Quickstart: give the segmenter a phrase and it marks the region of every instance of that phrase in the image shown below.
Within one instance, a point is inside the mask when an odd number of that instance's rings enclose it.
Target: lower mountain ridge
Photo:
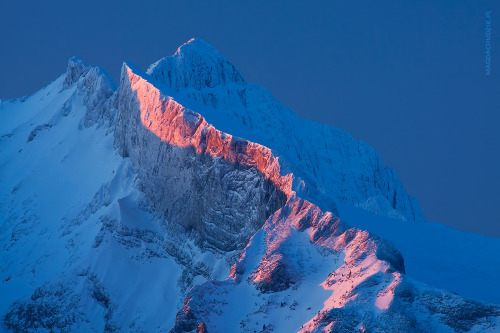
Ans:
[[[424,221],[416,200],[407,195],[393,170],[384,167],[377,153],[340,130],[298,119],[262,88],[248,83],[232,64],[204,41],[190,40],[172,56],[159,60],[145,72],[130,64],[124,64],[118,89],[101,68],[87,66],[79,59],[71,58],[66,74],[28,98],[0,101],[0,312],[2,330],[17,332],[107,332],[118,331],[145,332],[495,332],[500,324],[499,252],[500,240],[462,232]]]

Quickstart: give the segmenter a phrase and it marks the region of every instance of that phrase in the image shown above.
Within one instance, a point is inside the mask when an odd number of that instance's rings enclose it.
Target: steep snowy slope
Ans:
[[[380,158],[368,145],[358,143],[341,130],[298,119],[264,89],[248,83],[232,64],[206,43],[193,39],[171,56],[152,65],[147,74],[130,64],[124,64],[118,90],[101,69],[88,67],[75,57],[69,60],[67,74],[27,99],[0,101],[0,311],[3,329],[14,331],[204,331],[390,331],[494,331],[499,322],[500,307],[464,299],[462,295],[500,304],[497,280],[500,244],[496,239],[483,240],[475,235],[453,232],[434,224],[415,222],[423,219],[416,203],[407,195],[393,171],[382,166]],[[469,266],[452,254],[458,243],[468,244],[468,251],[458,252],[468,260],[482,257]],[[402,252],[403,256],[392,244],[374,235],[390,239]],[[449,279],[468,281],[469,285],[453,282],[450,286]],[[415,232],[417,244],[408,244]],[[443,290],[457,291],[461,296]]]
[[[221,282],[213,281],[195,287],[189,292],[184,307],[179,311],[173,332],[190,332],[203,327],[209,332],[248,332],[261,331],[294,332],[488,332],[494,332],[500,323],[500,307],[469,300],[416,282],[405,275],[405,269],[402,256],[389,243],[361,230],[347,227],[343,222],[302,199],[293,199],[267,220],[264,226],[252,239],[233,268],[229,279]]]
[[[405,260],[406,273],[413,278],[430,285],[458,293],[463,296],[500,304],[500,283],[498,279],[500,275],[500,256],[496,255],[500,250],[500,240],[482,235],[459,231],[438,223],[413,223],[409,222],[402,224],[395,220],[369,214],[358,208],[346,206],[339,207],[342,220],[349,224],[370,232],[390,241],[402,254]]]
[[[1,261],[0,272],[0,312],[2,316],[2,327],[6,330],[37,330],[44,328],[67,331],[110,331],[127,327],[153,331],[158,327],[173,327],[176,312],[182,305],[185,293],[196,277],[198,283],[210,278],[224,279],[230,272],[223,255],[204,252],[183,235],[166,235],[164,221],[155,217],[136,186],[136,174],[129,159],[123,159],[114,148],[114,117],[118,103],[108,78],[100,69],[87,67],[77,59],[70,59],[68,73],[26,100],[2,101],[0,111],[3,121],[1,125],[0,248]]]

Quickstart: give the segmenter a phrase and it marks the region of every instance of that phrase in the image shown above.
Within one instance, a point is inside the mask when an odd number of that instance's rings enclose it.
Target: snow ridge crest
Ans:
[[[209,44],[199,39],[192,39],[179,47],[173,56],[166,57],[159,60],[148,68],[147,73],[152,76],[168,88],[172,88],[178,91],[193,88],[198,90],[231,84],[245,84],[246,82],[243,76],[232,63],[224,57],[213,47]]]

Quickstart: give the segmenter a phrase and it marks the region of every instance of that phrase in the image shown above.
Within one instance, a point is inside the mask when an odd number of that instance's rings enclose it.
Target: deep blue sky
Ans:
[[[428,220],[443,223],[461,229],[500,237],[500,68],[500,1],[319,1],[314,3],[293,1],[143,1],[8,1],[0,3],[0,97],[17,97],[31,94],[63,73],[69,58],[75,54],[89,64],[103,67],[117,80],[122,61],[129,61],[143,68],[160,58],[173,53],[178,46],[192,37],[203,39],[216,47],[238,67],[248,80],[269,88],[276,97],[300,116],[340,127],[374,146],[388,166],[395,168],[409,193],[417,197]],[[492,47],[492,75],[485,76],[485,13],[491,9]]]

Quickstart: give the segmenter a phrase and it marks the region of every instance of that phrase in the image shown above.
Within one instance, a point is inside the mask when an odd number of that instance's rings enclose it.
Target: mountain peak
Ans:
[[[181,56],[187,54],[197,54],[207,56],[215,56],[222,57],[217,49],[208,43],[200,39],[195,38],[191,38],[190,40],[180,46],[177,50],[174,55]]]
[[[66,89],[74,83],[77,82],[80,77],[84,75],[89,71],[90,67],[85,64],[80,58],[73,56],[68,60],[68,64],[66,72],[66,76],[63,87]]]
[[[178,48],[174,55],[160,59],[148,68],[147,73],[163,84],[178,91],[188,88],[200,89],[207,88],[212,88],[229,84],[244,84],[245,80],[241,74],[232,63],[219,53],[219,51],[209,44],[199,39],[192,38]]]
[[[264,88],[246,83],[236,69],[208,43],[192,39],[171,56],[159,61],[149,70],[158,80],[131,64],[123,64],[119,90],[115,91],[108,75],[100,67],[89,67],[76,57],[69,60],[67,73],[29,98],[0,104],[0,263],[0,327],[8,332],[48,330],[100,332],[108,330],[191,332],[283,331],[288,332],[353,331],[386,332],[494,332],[500,325],[500,306],[463,298],[460,293],[478,299],[499,302],[500,240],[452,230],[436,223],[413,223],[420,211],[391,169],[385,168],[378,153],[339,129],[301,119],[282,106]],[[410,220],[404,223],[387,219],[383,215]]]

